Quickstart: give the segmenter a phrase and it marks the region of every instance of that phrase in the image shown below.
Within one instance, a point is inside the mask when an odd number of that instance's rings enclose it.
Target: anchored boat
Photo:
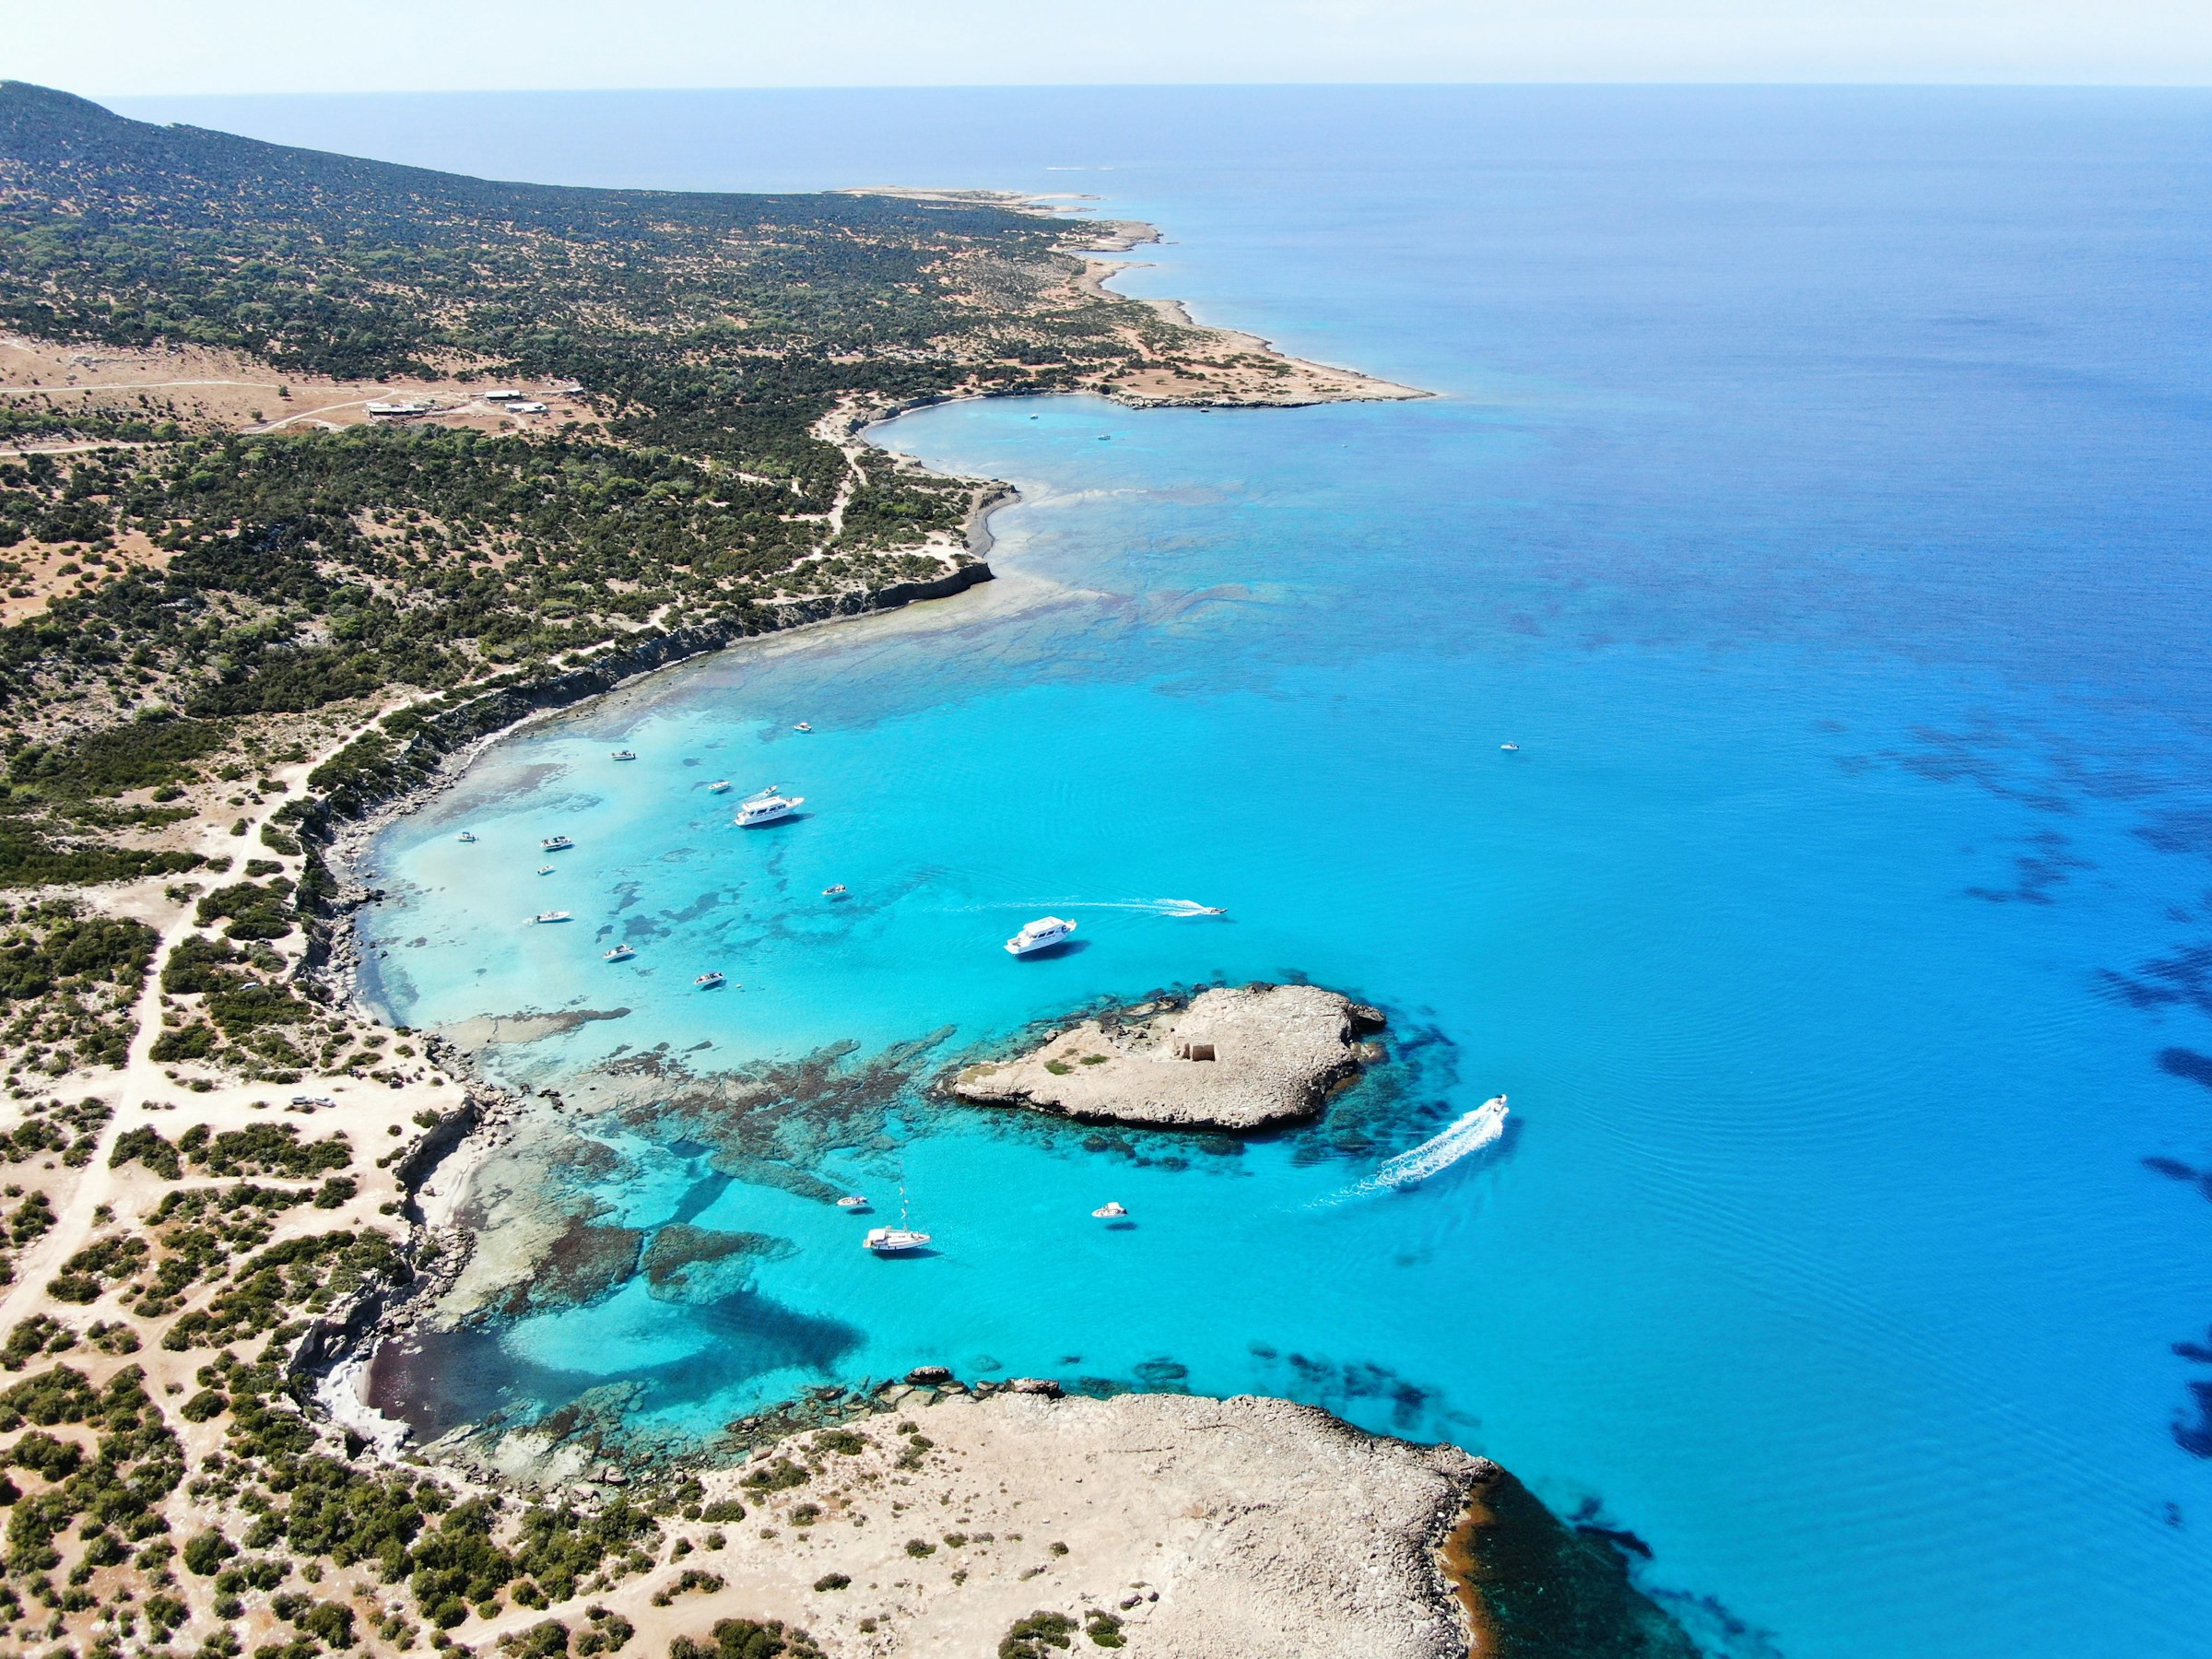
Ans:
[[[572,913],[565,911],[551,911],[536,914],[532,919],[534,924],[546,924],[563,923],[572,920]]]
[[[557,835],[541,841],[541,849],[549,852],[567,850],[574,845],[572,840],[565,836]]]
[[[864,1248],[878,1255],[888,1255],[906,1253],[928,1244],[932,1237],[929,1233],[900,1228],[883,1228],[870,1229],[864,1238]]]
[[[859,1210],[868,1207],[868,1200],[865,1195],[857,1194],[849,1194],[835,1200],[837,1207],[847,1210]]]
[[[733,786],[728,779],[713,781],[706,786],[707,793],[724,793]]]
[[[464,830],[456,837],[457,841],[463,843],[475,843],[478,838],[472,831]]]
[[[757,827],[779,821],[793,816],[804,803],[804,796],[783,796],[773,784],[741,801],[734,823],[738,827]]]
[[[1127,1216],[1128,1210],[1118,1202],[1111,1201],[1091,1212],[1093,1218],[1108,1219],[1120,1218]]]
[[[694,982],[695,988],[707,989],[718,987],[724,983],[725,976],[718,971],[711,971],[696,977]]]
[[[634,750],[623,749],[611,752],[610,759],[615,761],[633,761],[639,758]]]
[[[1004,948],[1010,954],[1020,957],[1053,947],[1065,942],[1077,927],[1077,922],[1049,916],[1029,923],[1014,936],[1005,942]]]
[[[627,960],[635,957],[637,953],[634,948],[626,944],[622,944],[604,953],[604,959],[609,962],[618,962]]]

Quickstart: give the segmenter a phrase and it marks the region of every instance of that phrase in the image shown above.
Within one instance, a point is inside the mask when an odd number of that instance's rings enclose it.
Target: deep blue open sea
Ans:
[[[888,182],[1082,192],[1168,234],[1121,287],[1442,395],[1423,402],[1276,412],[1131,412],[1077,398],[937,407],[880,434],[936,466],[1018,482],[991,557],[1003,580],[963,599],[699,662],[495,749],[462,789],[382,837],[377,865],[402,899],[370,914],[391,1014],[416,1026],[536,1006],[634,1010],[510,1057],[540,1082],[625,1044],[723,1065],[856,1041],[865,1055],[938,1030],[943,1059],[1077,1002],[1174,982],[1309,975],[1390,1010],[1394,1062],[1344,1105],[1369,1131],[1140,1153],[915,1100],[884,1146],[830,1153],[823,1171],[892,1203],[900,1179],[939,1253],[908,1263],[865,1257],[853,1218],[775,1187],[709,1180],[695,1146],[630,1144],[599,1188],[613,1218],[758,1230],[793,1241],[740,1301],[701,1309],[625,1291],[507,1333],[514,1376],[547,1392],[637,1375],[652,1418],[703,1426],[799,1384],[923,1363],[1290,1394],[1380,1430],[1461,1441],[1651,1547],[1641,1575],[1718,1647],[1803,1658],[2206,1653],[2212,1635],[2212,96],[2187,92],[1379,88],[759,93],[126,103],[139,112],[503,177],[747,189]],[[1380,1161],[1502,1090],[1514,1133],[1415,1192],[1335,1201]],[[804,793],[803,820],[745,835],[702,782]],[[1046,910],[1079,919],[1079,952],[1017,964],[998,941]],[[536,841],[560,831],[579,843],[541,880]],[[1228,907],[1225,922],[1161,914],[1167,897]],[[1113,1196],[1138,1225],[1105,1233],[1086,1212]],[[553,901],[579,914],[565,931],[520,924]]]

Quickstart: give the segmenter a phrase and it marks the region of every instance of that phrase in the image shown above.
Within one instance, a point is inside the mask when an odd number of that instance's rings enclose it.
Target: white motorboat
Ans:
[[[475,843],[478,838],[472,831],[463,830],[456,838],[461,843],[469,844]]]
[[[633,761],[639,758],[634,750],[623,749],[611,752],[610,759],[615,761]]]
[[[709,971],[694,978],[695,988],[707,989],[718,987],[724,983],[725,976],[718,971]]]
[[[1128,1213],[1127,1209],[1118,1202],[1111,1201],[1091,1212],[1093,1218],[1112,1219],[1126,1217]]]
[[[783,796],[771,785],[741,801],[734,823],[738,827],[757,827],[782,820],[794,815],[804,803],[804,796]]]
[[[567,850],[574,845],[572,839],[558,835],[541,840],[541,849],[549,852]]]
[[[1500,745],[1501,751],[1508,752],[1518,752],[1519,746],[1514,743],[1507,742]]]
[[[928,1244],[933,1235],[924,1232],[900,1228],[880,1227],[869,1230],[863,1241],[864,1248],[878,1255],[887,1255],[906,1253]]]
[[[626,944],[622,944],[604,953],[604,959],[609,962],[621,962],[634,958],[637,954],[634,948]]]
[[[846,895],[847,889],[843,884],[836,884],[823,889],[822,897],[833,899],[841,898]]]
[[[837,1207],[847,1210],[861,1210],[868,1207],[868,1200],[865,1195],[857,1194],[848,1194],[835,1200]]]
[[[1077,922],[1050,916],[1028,923],[1016,935],[1006,941],[1004,948],[1010,954],[1020,957],[1053,947],[1065,942],[1077,927]]]
[[[549,865],[539,866],[535,873],[541,877],[554,873],[556,866]]]
[[[806,722],[795,723],[793,729],[800,733],[811,733],[813,729],[810,724]]]
[[[563,923],[572,920],[572,913],[565,911],[551,911],[538,913],[532,918],[534,924],[546,924]]]
[[[732,787],[731,782],[726,779],[711,782],[706,787],[708,793],[724,793]]]

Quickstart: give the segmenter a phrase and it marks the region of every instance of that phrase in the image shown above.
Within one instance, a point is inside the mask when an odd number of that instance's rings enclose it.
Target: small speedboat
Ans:
[[[466,844],[473,844],[477,841],[477,837],[472,831],[463,830],[456,838],[459,842]]]
[[[534,924],[539,924],[563,923],[572,920],[572,913],[565,911],[551,911],[538,913],[532,918]]]
[[[869,1200],[864,1195],[857,1194],[849,1194],[838,1198],[835,1202],[837,1207],[846,1210],[858,1210],[867,1208]]]
[[[822,896],[826,898],[841,898],[847,895],[847,888],[842,884],[836,884],[822,889]]]
[[[634,958],[637,954],[634,948],[626,944],[622,944],[604,953],[604,959],[609,962],[621,962]]]
[[[810,724],[806,722],[795,723],[793,729],[797,732],[804,733],[811,733],[813,729]]]
[[[712,782],[706,786],[707,793],[724,793],[732,787],[731,782],[726,779]]]
[[[1090,1212],[1094,1218],[1108,1219],[1121,1218],[1127,1216],[1128,1210],[1120,1202],[1111,1201]]]
[[[635,751],[627,749],[613,751],[610,755],[610,759],[615,761],[633,761],[639,758]]]
[[[1018,958],[1063,944],[1078,925],[1073,921],[1049,916],[1029,923],[1015,935],[1005,942],[1004,949]]]
[[[541,841],[541,849],[549,852],[568,850],[575,844],[570,837],[557,835]]]
[[[1514,743],[1507,742],[1500,745],[1501,751],[1508,752],[1518,752],[1519,746]]]
[[[549,865],[539,866],[535,873],[541,877],[554,873],[556,866]]]
[[[709,989],[719,987],[724,983],[725,976],[718,971],[709,971],[694,978],[695,988]]]
[[[804,796],[785,796],[778,793],[774,784],[741,801],[734,824],[737,827],[758,827],[782,820],[794,815],[804,803]]]
[[[863,1239],[864,1248],[879,1256],[906,1253],[928,1244],[933,1236],[925,1232],[898,1228],[880,1227],[869,1230]]]

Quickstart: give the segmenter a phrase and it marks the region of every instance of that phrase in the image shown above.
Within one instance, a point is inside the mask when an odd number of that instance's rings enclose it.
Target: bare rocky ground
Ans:
[[[991,1654],[1017,1622],[1042,1611],[1122,1641],[1147,1659],[1438,1659],[1469,1653],[1472,1638],[1440,1552],[1491,1465],[1450,1446],[1427,1447],[1366,1435],[1317,1409],[1247,1395],[1222,1401],[1169,1394],[1065,1399],[1006,1393],[983,1399],[922,1389],[884,1416],[792,1439],[707,1477],[706,1516],[742,1505],[744,1518],[674,1523],[660,1567],[595,1599],[636,1626],[642,1653],[721,1618],[773,1618],[805,1629],[830,1656]],[[546,1617],[517,1609],[474,1636],[479,1646]],[[719,1587],[669,1593],[687,1569],[720,1580]]]
[[[1365,1057],[1357,1034],[1382,1024],[1381,1014],[1318,986],[1292,984],[1209,988],[1183,1004],[1174,998],[1147,1003],[1082,1021],[1013,1060],[970,1065],[951,1085],[957,1098],[979,1103],[1020,1105],[1088,1122],[1252,1130],[1311,1117],[1323,1107],[1330,1085],[1354,1072]]]

